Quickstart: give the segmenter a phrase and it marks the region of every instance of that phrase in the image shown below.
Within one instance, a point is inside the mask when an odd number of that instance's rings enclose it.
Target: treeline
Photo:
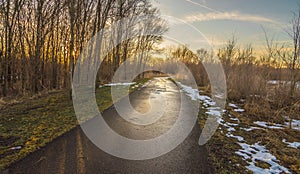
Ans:
[[[213,68],[216,64],[216,60],[220,62],[225,72],[229,99],[233,100],[237,100],[249,98],[257,96],[266,97],[270,97],[279,104],[283,105],[287,104],[291,101],[299,99],[299,87],[296,83],[300,81],[300,62],[298,58],[294,63],[293,55],[293,51],[289,48],[272,43],[270,47],[267,46],[263,53],[258,54],[254,48],[250,45],[243,47],[237,44],[237,39],[233,38],[215,52],[212,50],[200,49],[193,53],[188,47],[183,45],[176,47],[172,47],[168,48],[168,57],[167,62],[178,61],[184,62],[192,72],[199,86],[208,86],[210,84],[207,73],[203,65]],[[278,84],[275,93],[272,87],[274,83]],[[173,68],[173,73],[176,74],[179,70]],[[164,65],[168,66],[168,62]]]
[[[109,81],[114,72],[121,63],[138,52],[148,52],[154,49],[156,44],[162,40],[161,36],[167,29],[165,23],[160,17],[158,9],[154,8],[148,0],[0,0],[0,86],[1,84],[0,96],[23,95],[30,95],[43,91],[70,88],[72,75],[74,70],[74,66],[78,57],[84,48],[86,43],[96,34],[103,29],[112,25],[123,18],[130,18],[131,25],[120,25],[119,31],[105,35],[105,39],[100,40],[100,42],[108,42],[100,45],[105,45],[114,44],[118,38],[121,38],[130,32],[135,32],[135,39],[128,40],[117,45],[106,58],[104,63],[105,67],[105,74],[98,79]],[[135,21],[134,16],[149,15],[153,18],[153,22],[145,22],[140,30],[129,28]],[[142,37],[143,33],[153,31],[160,34],[154,37]],[[147,56],[142,56],[139,61],[142,65],[147,60]]]
[[[196,80],[199,86],[209,86],[209,80],[205,69],[204,68],[203,63],[213,68],[217,59],[222,65],[225,73],[228,92],[228,96],[230,100],[239,100],[242,98],[254,103],[270,103],[273,107],[280,108],[298,103],[300,99],[300,7],[297,12],[293,13],[293,17],[290,24],[286,30],[287,34],[290,36],[290,40],[285,43],[277,43],[274,39],[269,37],[267,33],[264,29],[262,30],[265,34],[265,49],[257,51],[251,44],[240,46],[235,37],[228,40],[226,44],[223,45],[216,50],[212,50],[200,49],[195,53],[188,49],[188,47],[183,45],[169,48],[165,51],[168,53],[168,61],[175,61],[179,60],[185,63],[193,73]]]

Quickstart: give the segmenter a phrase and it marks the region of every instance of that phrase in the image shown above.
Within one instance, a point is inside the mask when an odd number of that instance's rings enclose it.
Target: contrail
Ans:
[[[221,13],[221,11],[216,10],[202,4],[195,2],[191,0],[184,0],[186,1],[199,6],[203,8],[207,9],[214,12]]]

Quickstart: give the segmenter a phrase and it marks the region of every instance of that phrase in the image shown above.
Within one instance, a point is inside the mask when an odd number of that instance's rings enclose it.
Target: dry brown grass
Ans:
[[[252,123],[258,119],[245,113],[241,114],[234,111],[231,107],[227,107],[228,112],[223,115],[223,120],[227,123],[238,123],[230,120],[229,114],[235,118],[239,118],[239,126],[233,127],[237,130],[232,133],[236,136],[242,136],[245,140],[247,144],[253,144],[258,143],[261,145],[265,146],[268,151],[272,154],[279,160],[279,164],[289,168],[292,173],[299,173],[300,169],[300,162],[299,157],[300,153],[299,149],[288,147],[287,144],[283,143],[282,140],[285,139],[289,142],[295,142],[299,141],[300,136],[296,130],[288,129],[260,129],[249,131],[242,130],[241,127],[245,128],[247,127],[258,126]],[[237,139],[227,137],[226,134],[228,128],[220,124],[219,128],[213,136],[208,142],[207,147],[209,154],[209,159],[214,168],[217,173],[252,173],[244,167],[248,165],[243,158],[235,153],[237,151],[242,148],[236,143],[238,143]],[[270,164],[260,161],[256,161],[255,165],[264,168],[268,168]],[[200,115],[199,118],[200,125],[204,127],[205,121],[205,115]]]

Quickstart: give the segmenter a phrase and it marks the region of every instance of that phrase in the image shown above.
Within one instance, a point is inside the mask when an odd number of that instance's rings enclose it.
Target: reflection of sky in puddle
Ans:
[[[144,88],[148,88],[144,91],[148,91],[149,96],[146,98],[140,99],[140,104],[138,108],[134,108],[127,103],[121,104],[117,104],[117,109],[120,116],[129,122],[138,125],[148,125],[152,124],[156,122],[163,116],[165,112],[168,108],[172,106],[172,97],[174,93],[169,93],[171,92],[166,93],[166,91],[170,91],[179,92],[173,89],[175,85],[170,81],[163,77],[158,78],[154,78],[141,87]]]

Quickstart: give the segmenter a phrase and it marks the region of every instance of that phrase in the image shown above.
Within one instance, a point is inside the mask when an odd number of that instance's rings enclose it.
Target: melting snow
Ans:
[[[271,80],[267,82],[267,84],[272,85],[283,85],[284,86],[292,84],[291,83],[291,81],[276,80]],[[300,82],[296,82],[296,88],[299,89],[300,87]]]
[[[9,149],[11,150],[19,150],[23,147],[19,146],[16,146],[18,147],[13,147]]]
[[[216,106],[216,102],[214,102],[212,98],[208,96],[204,95],[200,95],[198,89],[192,89],[194,88],[181,84],[183,83],[177,82],[181,89],[181,91],[185,92],[187,96],[189,96],[192,100],[197,101],[195,100],[200,100],[204,108],[208,109],[207,110],[205,113],[209,115],[216,116],[218,119],[219,124],[220,122],[225,121],[221,118],[224,112],[220,107]]]
[[[195,101],[199,99],[201,100],[208,101],[210,100],[210,97],[206,96],[202,97],[199,95],[199,93],[198,89],[193,89],[192,87],[181,84],[183,83],[177,82],[177,84],[179,84],[181,88],[181,90],[185,92],[187,96],[188,96],[193,100]]]
[[[230,103],[227,105],[234,108],[238,108],[238,106],[236,104]]]
[[[135,82],[126,82],[124,83],[114,83],[106,84],[103,86],[128,86],[136,84]]]
[[[238,126],[240,124],[238,124],[227,122],[226,124],[229,126]]]
[[[270,123],[265,122],[261,121],[257,121],[253,123],[256,124],[262,127],[263,127],[271,129],[283,129],[283,125],[279,124],[276,124],[270,125]]]
[[[227,129],[229,131],[227,132],[236,131],[236,129],[232,127],[230,127]]]
[[[245,112],[245,110],[243,109],[234,109],[235,112]]]
[[[182,84],[179,81],[178,83],[180,86],[182,91],[183,91],[193,100],[200,100],[205,108],[207,109],[207,114],[213,115],[219,117],[218,122],[227,128],[226,136],[228,137],[237,139],[240,142],[238,143],[242,148],[235,153],[242,156],[249,165],[246,168],[256,174],[263,173],[279,173],[281,172],[290,173],[288,169],[278,164],[278,161],[275,156],[270,153],[265,147],[260,145],[256,142],[253,146],[245,143],[245,139],[241,136],[236,136],[231,133],[237,130],[232,126],[238,126],[238,124],[231,123],[223,121],[222,116],[224,112],[218,107],[216,107],[216,103],[209,97],[204,95],[200,95],[198,90]],[[258,121],[254,123],[263,127],[277,129],[282,129],[283,125],[277,124],[270,126],[265,122],[260,122]],[[255,166],[256,161],[262,161],[267,163],[271,166],[269,168],[265,169]],[[230,103],[229,106],[233,108],[235,112],[244,112],[244,109],[240,109],[237,105]],[[246,131],[249,131],[257,129],[262,129],[257,127],[251,127],[249,128],[240,128]],[[239,122],[239,119],[233,117],[229,119]],[[299,127],[300,121],[296,123]],[[221,130],[222,134],[224,132]]]
[[[254,124],[259,125],[259,126],[271,129],[284,129],[284,127],[288,127],[289,126],[289,122],[285,122],[285,125],[279,124],[274,124],[262,121],[258,121],[254,122]],[[295,118],[292,122],[292,129],[300,131],[300,120],[295,120]]]
[[[236,131],[237,130],[233,127],[231,126],[238,126],[238,124],[231,123],[229,122],[225,122],[221,117],[219,120],[219,124],[223,125],[223,126],[227,127],[227,131],[228,131],[226,135],[227,137],[231,138],[235,138],[239,141],[241,142],[244,141],[244,138],[240,136],[236,136],[231,133],[232,132]],[[224,132],[222,131],[221,131],[222,133]]]
[[[258,130],[262,128],[255,127],[252,127],[248,128],[239,128],[248,132],[254,130]]]
[[[245,110],[244,109],[240,109],[236,104],[230,103],[229,102],[228,106],[234,108],[234,111],[237,112],[245,112]]]
[[[210,108],[208,108],[207,107],[208,111],[204,113],[215,116],[220,117],[222,116],[222,113],[220,111],[211,109]]]
[[[208,111],[206,112],[207,114],[219,117],[221,117],[223,113],[220,108],[216,106],[216,102],[214,102],[212,98],[208,96],[204,95],[200,95],[198,89],[192,89],[194,88],[181,84],[183,83],[177,82],[178,86],[179,84],[181,88],[181,91],[184,91],[188,97],[189,96],[193,101],[199,100],[201,101],[203,105]]]
[[[300,120],[293,119],[292,122],[292,129],[300,131]],[[284,124],[288,127],[289,126],[289,122],[287,122]]]
[[[231,120],[240,122],[238,121],[241,121],[237,118],[229,118]]]
[[[229,132],[225,135],[228,137],[235,138],[240,142],[244,141],[244,138],[240,136],[236,136]]]
[[[237,143],[243,148],[238,151],[235,153],[243,157],[245,161],[250,165],[245,167],[254,173],[282,173],[280,172],[290,173],[288,169],[278,164],[279,160],[277,160],[275,156],[270,153],[269,152],[265,147],[266,146],[262,146],[257,143],[253,144],[255,145],[251,145],[244,143]],[[271,166],[268,168],[264,169],[256,166],[255,163],[258,161],[262,161],[269,164]]]
[[[274,80],[270,80],[266,83],[272,85],[277,85],[282,84],[287,82],[285,81]]]
[[[227,122],[226,122],[220,117],[223,115],[223,111],[218,107],[214,106],[217,104],[209,97],[204,95],[199,95],[199,91],[190,87],[184,85],[180,83],[178,83],[181,87],[184,92],[186,92],[189,97],[193,100],[197,100],[197,99],[201,100],[203,104],[206,108],[207,110],[206,114],[213,115],[219,117],[218,121],[219,123],[220,124],[226,127],[228,132],[227,132],[226,136],[229,137],[238,139],[238,141],[244,141],[244,138],[240,136],[236,136],[231,133],[232,132],[237,130],[232,126],[238,126],[238,124]],[[232,120],[240,122],[238,118],[231,118]],[[238,109],[238,108],[236,105],[232,104],[229,105],[232,107],[234,107]],[[242,109],[239,109],[240,112],[242,112]]]
[[[287,146],[289,147],[296,148],[300,148],[300,142],[287,142],[286,139],[283,139],[282,142],[289,145]]]

